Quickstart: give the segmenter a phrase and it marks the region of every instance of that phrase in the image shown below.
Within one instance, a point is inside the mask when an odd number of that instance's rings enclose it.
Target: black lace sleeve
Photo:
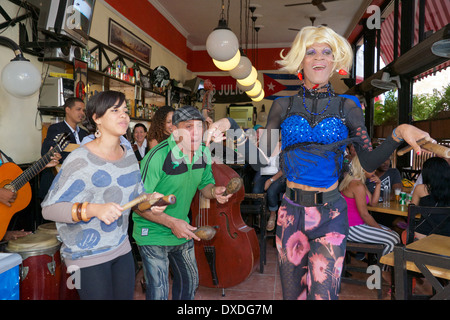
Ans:
[[[268,121],[266,125],[266,129],[260,139],[259,146],[257,146],[249,139],[242,139],[242,137],[246,135],[236,122],[232,118],[228,118],[231,125],[231,130],[237,145],[237,151],[244,156],[246,162],[250,164],[254,170],[258,170],[262,167],[269,165],[269,157],[275,149],[278,142],[279,141],[280,127],[282,120],[283,114],[286,110],[286,106],[279,102],[281,99],[277,99],[273,103],[268,116]],[[246,141],[241,144],[240,141]]]
[[[383,143],[375,149],[373,149],[367,130],[364,123],[364,117],[362,109],[358,106],[351,99],[346,99],[344,106],[344,110],[346,117],[346,123],[349,130],[349,135],[352,140],[362,166],[367,172],[371,172],[377,169],[395,150],[401,143],[396,142],[390,134]]]
[[[286,113],[288,98],[280,98],[276,100],[275,99],[269,112],[268,119],[264,130],[259,143],[259,148],[265,155],[269,157],[273,152],[275,150],[280,137],[280,126]]]

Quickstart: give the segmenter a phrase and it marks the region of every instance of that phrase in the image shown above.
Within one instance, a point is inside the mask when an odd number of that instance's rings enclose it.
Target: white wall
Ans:
[[[18,164],[33,162],[40,158],[41,140],[41,117],[37,111],[38,99],[38,93],[24,99],[17,98],[6,92],[0,82],[0,149],[14,160]],[[97,0],[91,30],[91,36],[107,45],[108,27],[109,16],[152,46],[151,69],[162,64],[169,69],[171,78],[183,81],[193,78],[186,70],[186,63],[161,46],[145,33],[118,13],[102,0]],[[0,71],[14,57],[13,50],[0,45]],[[19,35],[19,29],[17,24],[15,27],[11,27],[1,34],[13,40],[18,43]],[[15,17],[19,8],[12,3],[2,0],[2,7],[11,17]],[[40,62],[32,55],[24,54],[43,74],[47,67]],[[55,121],[50,117],[46,116],[42,118],[44,122]],[[51,71],[62,71],[51,68]]]
[[[16,98],[5,91],[4,87],[0,84],[0,149],[9,156],[17,163],[26,163],[35,161],[39,158],[41,142],[40,123],[35,126],[35,121],[37,109],[38,93],[26,98]],[[14,58],[14,53],[9,47],[0,46],[0,70]],[[10,38],[18,44],[18,24],[14,27],[10,27],[0,35]],[[6,1],[2,1],[2,6],[9,15],[15,17],[18,7],[11,3]],[[26,54],[24,56],[28,59],[41,70],[42,64],[37,61],[36,57]]]

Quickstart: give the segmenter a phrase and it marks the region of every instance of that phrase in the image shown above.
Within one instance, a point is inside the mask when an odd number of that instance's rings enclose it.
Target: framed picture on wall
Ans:
[[[135,58],[146,65],[150,66],[151,56],[151,46],[135,35],[130,31],[125,28],[113,20],[109,18],[108,41],[108,45],[122,52]]]

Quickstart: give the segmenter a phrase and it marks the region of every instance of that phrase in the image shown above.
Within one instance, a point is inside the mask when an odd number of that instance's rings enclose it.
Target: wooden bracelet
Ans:
[[[77,217],[78,221],[81,221],[82,220],[81,211],[82,203],[78,203],[77,208]]]
[[[212,199],[216,198],[215,195],[215,187],[214,185],[211,189],[211,193]]]
[[[80,221],[77,216],[77,208],[79,203],[74,203],[72,207],[72,211],[71,212],[72,216],[72,220],[75,222],[79,222]]]
[[[87,218],[86,211],[86,207],[87,209],[88,202],[84,202],[81,207],[81,216],[83,221],[86,222],[90,221],[90,218]]]

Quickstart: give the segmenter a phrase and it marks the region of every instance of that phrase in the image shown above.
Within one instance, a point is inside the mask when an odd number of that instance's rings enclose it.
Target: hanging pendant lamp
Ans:
[[[218,25],[208,37],[206,43],[206,47],[207,51],[211,58],[220,62],[224,62],[234,58],[239,50],[239,42],[237,36],[232,32],[228,26],[225,18],[224,9],[224,1],[222,1],[222,6],[221,17]]]

